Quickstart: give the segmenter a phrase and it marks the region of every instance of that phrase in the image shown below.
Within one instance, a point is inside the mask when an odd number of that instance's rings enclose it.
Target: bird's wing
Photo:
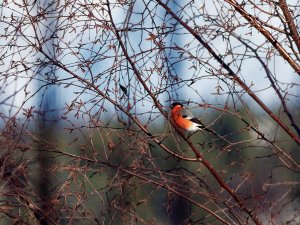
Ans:
[[[188,118],[193,118],[194,116],[188,109],[184,108],[183,108],[181,112],[183,117]]]
[[[187,109],[183,109],[182,112],[182,117],[187,119],[191,121],[192,122],[196,123],[200,125],[199,128],[203,128],[205,127],[199,119],[195,118],[191,112]]]
[[[225,139],[221,136],[220,136],[214,131],[210,129],[201,122],[200,120],[193,116],[193,115],[188,109],[184,108],[182,111],[182,117],[183,117],[195,123],[199,124],[199,126],[198,127],[211,133],[218,136],[218,137],[222,137],[220,138]],[[228,142],[226,139],[225,140]]]
[[[203,128],[205,127],[202,122],[198,119],[194,117],[190,119],[189,120],[200,125],[202,129]]]

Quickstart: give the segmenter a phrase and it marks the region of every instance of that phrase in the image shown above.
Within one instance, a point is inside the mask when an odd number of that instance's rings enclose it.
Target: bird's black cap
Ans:
[[[170,107],[172,109],[176,106],[180,105],[178,106],[184,106],[182,104],[178,102],[175,102],[171,104]]]

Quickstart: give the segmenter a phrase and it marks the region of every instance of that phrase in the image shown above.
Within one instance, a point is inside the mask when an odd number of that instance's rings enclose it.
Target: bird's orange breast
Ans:
[[[189,120],[182,117],[181,113],[182,107],[180,106],[176,106],[172,109],[171,116],[172,114],[172,118],[175,123],[178,127],[182,129],[187,130],[191,127],[193,123]]]

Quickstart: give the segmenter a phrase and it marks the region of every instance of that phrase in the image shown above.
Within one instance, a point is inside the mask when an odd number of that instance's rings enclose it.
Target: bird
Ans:
[[[185,131],[193,132],[197,131],[206,130],[211,133],[216,134],[215,132],[209,129],[198,119],[194,117],[192,113],[187,110],[182,104],[178,102],[175,102],[170,105],[171,111],[171,117],[177,127],[178,127]]]
[[[171,111],[171,117],[174,122],[176,126],[185,131],[193,132],[185,138],[187,138],[187,139],[193,135],[198,131],[200,131],[205,130],[221,139],[230,146],[231,144],[230,140],[229,140],[225,137],[218,134],[214,131],[210,129],[202,123],[199,119],[195,118],[191,112],[185,108],[182,103],[177,102],[175,102],[170,105]]]

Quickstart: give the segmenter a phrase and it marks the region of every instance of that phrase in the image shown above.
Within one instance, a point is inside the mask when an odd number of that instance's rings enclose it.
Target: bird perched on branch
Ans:
[[[187,110],[181,103],[175,102],[170,105],[171,111],[171,117],[177,127],[181,128],[183,130],[192,132],[195,131],[206,130],[211,133],[216,134],[215,132],[209,129],[203,125],[201,121],[193,116],[192,113]]]

